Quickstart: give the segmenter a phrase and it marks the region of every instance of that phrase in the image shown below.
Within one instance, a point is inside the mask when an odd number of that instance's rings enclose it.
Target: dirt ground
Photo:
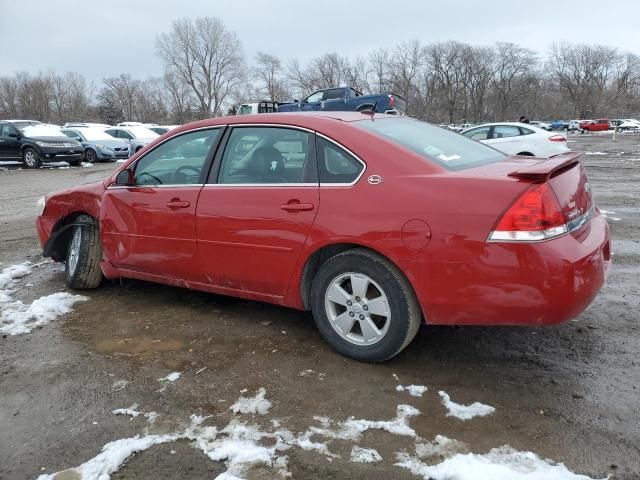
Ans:
[[[107,442],[146,433],[165,433],[188,423],[191,414],[211,415],[210,423],[222,429],[233,416],[229,408],[245,388],[249,396],[263,386],[272,405],[268,414],[242,417],[266,430],[275,419],[292,432],[301,432],[314,423],[313,416],[325,416],[338,423],[353,415],[357,419],[393,419],[398,405],[411,404],[422,413],[409,421],[420,437],[430,440],[439,434],[465,442],[471,452],[484,453],[503,444],[563,463],[574,472],[598,478],[640,479],[640,203],[640,135],[622,135],[614,143],[610,135],[571,135],[569,146],[575,150],[605,154],[584,156],[597,205],[609,213],[613,237],[614,265],[607,284],[591,306],[576,320],[555,328],[491,328],[423,327],[414,342],[394,360],[378,365],[358,363],[337,355],[320,338],[310,314],[262,304],[135,281],[113,282],[86,294],[90,300],[75,305],[73,312],[29,334],[0,337],[0,479],[24,479],[77,466],[96,456]],[[0,171],[0,269],[26,260],[41,261],[34,225],[37,198],[50,191],[106,177],[115,164],[102,164],[87,168]],[[377,430],[366,432],[357,444],[377,450],[384,460],[369,464],[349,462],[353,442],[336,440],[328,444],[336,458],[297,448],[287,451],[292,478],[389,479],[419,478],[394,465],[396,451],[413,451],[414,439]],[[131,458],[112,478],[209,479],[226,470],[224,463],[210,460],[185,439],[171,444],[156,446]],[[45,264],[19,282],[16,297],[25,302],[65,289],[61,265]],[[496,408],[495,414],[465,422],[446,416],[437,391],[444,390],[458,403],[483,402]],[[159,420],[150,425],[143,417],[113,416],[112,410],[138,403],[141,410],[159,412]],[[395,391],[398,384],[426,385],[429,389],[422,398]],[[183,376],[165,386],[157,380],[176,370]],[[267,470],[249,471],[248,478],[272,478]]]

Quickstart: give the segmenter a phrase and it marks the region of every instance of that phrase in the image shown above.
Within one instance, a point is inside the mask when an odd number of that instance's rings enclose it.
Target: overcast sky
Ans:
[[[488,45],[498,41],[512,41],[545,54],[553,41],[600,43],[640,54],[640,0],[571,0],[567,1],[555,0],[314,0],[66,0],[62,2],[47,0],[0,0],[0,77],[19,71],[37,72],[55,68],[56,72],[76,71],[95,81],[125,72],[140,78],[162,75],[162,65],[155,53],[155,37],[160,32],[168,31],[173,20],[183,17],[217,16],[239,36],[250,61],[258,50],[274,54],[286,61],[294,57],[305,60],[330,51],[349,56],[364,54],[379,47],[390,47],[400,42],[418,38],[423,43],[453,39],[476,45]]]

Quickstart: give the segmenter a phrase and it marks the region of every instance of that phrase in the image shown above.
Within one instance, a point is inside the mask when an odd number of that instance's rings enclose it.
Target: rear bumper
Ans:
[[[608,225],[603,216],[597,213],[590,222],[578,231],[544,242],[524,244],[514,243],[487,243],[481,246],[469,246],[468,261],[452,263],[435,263],[427,266],[425,286],[420,296],[427,323],[434,324],[478,325],[551,325],[566,322],[578,316],[593,300],[604,284],[611,266],[611,250]]]

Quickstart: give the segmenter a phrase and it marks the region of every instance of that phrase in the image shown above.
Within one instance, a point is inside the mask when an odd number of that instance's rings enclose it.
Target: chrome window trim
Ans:
[[[143,185],[117,185],[113,184],[108,187],[107,186],[107,190],[112,189],[129,189],[136,188],[134,189],[151,188],[185,188],[194,187],[201,188],[206,184],[197,183],[199,184],[172,184],[150,185],[147,184]]]
[[[229,183],[224,184],[218,183],[207,183],[203,185],[206,187],[221,187],[225,188],[232,187],[291,187],[313,187],[318,188],[320,184],[316,183],[239,183],[235,184]]]

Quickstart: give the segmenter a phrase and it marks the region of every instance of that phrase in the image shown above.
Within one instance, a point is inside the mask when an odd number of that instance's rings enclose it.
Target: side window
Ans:
[[[0,137],[8,137],[9,131],[5,124],[0,124]]]
[[[330,89],[325,91],[324,94],[323,99],[326,100],[336,100],[343,99],[345,96],[345,92],[346,92],[344,88],[340,88],[336,89]]]
[[[201,184],[201,173],[211,149],[219,135],[220,129],[211,129],[187,133],[171,139],[155,148],[145,155],[135,165],[135,185],[184,185]]]
[[[322,183],[340,183],[349,184],[355,181],[364,169],[364,165],[346,151],[329,141],[321,137],[317,137],[318,155],[318,166],[320,181]]]
[[[122,138],[128,140],[134,139],[133,138],[133,136],[127,132],[123,130],[119,130],[121,131],[118,131],[118,138]]]
[[[237,127],[232,130],[222,158],[218,182],[222,184],[273,184],[296,183],[317,183],[317,171],[314,160],[315,151],[312,134],[294,129],[274,127]]]
[[[519,128],[515,126],[505,125],[499,125],[494,127],[493,136],[494,139],[505,138],[519,136],[521,135]]]
[[[118,137],[117,132],[116,130],[109,129],[104,131],[106,132],[106,133],[115,138],[117,138]]]
[[[478,140],[476,141],[485,140],[488,138],[491,127],[482,127],[473,129],[463,133],[463,135],[473,140]]]
[[[531,130],[523,127],[518,127],[522,135],[527,135],[532,134],[535,132]]]
[[[317,103],[321,101],[323,97],[324,92],[323,91],[319,91],[312,94],[308,97],[305,99],[305,103]]]

